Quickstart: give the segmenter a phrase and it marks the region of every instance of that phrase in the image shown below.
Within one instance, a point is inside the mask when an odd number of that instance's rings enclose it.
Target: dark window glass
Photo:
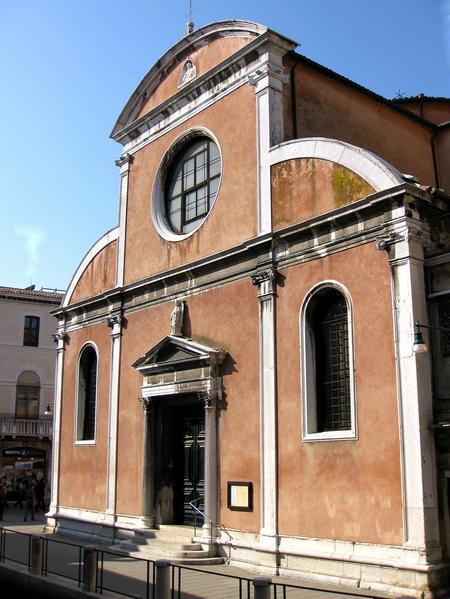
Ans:
[[[22,386],[18,385],[16,389],[16,418],[39,418],[39,404],[40,386]]]
[[[79,378],[79,402],[78,407],[79,411],[78,430],[78,440],[93,440],[95,437],[96,397],[97,381],[97,356],[93,346],[87,346],[83,351],[80,359]]]
[[[25,316],[23,346],[32,346],[37,347],[39,344],[39,328],[40,318],[35,316]]]
[[[351,429],[349,348],[349,339],[347,305],[345,299],[341,293],[335,289],[327,288],[318,293],[313,305],[310,323],[313,331],[315,354],[316,407],[317,432],[346,430]]]
[[[439,331],[440,345],[441,353],[445,356],[450,355],[450,300],[443,300],[437,304],[439,324],[440,329]]]
[[[174,160],[166,181],[165,198],[166,215],[170,226],[175,233],[184,234],[194,230],[207,215],[214,202],[218,189],[221,172],[221,159],[217,145],[211,140],[207,138],[196,138],[182,148]]]

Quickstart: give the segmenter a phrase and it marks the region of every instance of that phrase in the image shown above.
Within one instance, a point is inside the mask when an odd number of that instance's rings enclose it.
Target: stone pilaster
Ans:
[[[427,325],[427,311],[424,275],[423,238],[422,232],[412,228],[406,228],[403,221],[403,230],[397,241],[390,250],[390,259],[392,278],[396,355],[399,396],[399,411],[403,485],[404,539],[405,544],[422,550],[424,562],[440,558],[435,450],[433,434],[429,426],[433,419],[431,377],[429,353],[417,354],[413,353],[414,335],[414,324],[417,320]]]
[[[133,155],[126,154],[117,160],[116,161],[116,166],[120,167],[120,195],[119,218],[119,232],[118,243],[117,260],[116,285],[120,287],[124,284],[125,252],[126,234],[127,205],[128,195],[128,186],[130,166],[134,159]]]
[[[275,344],[276,326],[276,271],[271,267],[252,275],[252,283],[258,287],[258,292],[260,320],[260,452],[261,474],[261,521],[260,540],[262,544],[275,550],[277,546],[277,494],[278,490],[277,475],[277,399],[276,376],[276,348]]]
[[[49,511],[47,515],[48,519],[49,526],[55,526],[56,522],[55,518],[58,512],[59,498],[59,475],[60,453],[60,446],[62,399],[64,354],[66,335],[64,328],[64,319],[60,319],[57,332],[53,337],[56,344],[56,355],[55,388],[53,415],[52,465],[50,485],[51,493]]]
[[[106,506],[106,513],[114,522],[116,509],[117,469],[117,445],[118,425],[119,391],[120,355],[121,349],[122,317],[119,313],[108,317],[106,321],[107,326],[111,328],[112,347],[111,352],[110,379],[109,410],[108,433],[107,457]]]

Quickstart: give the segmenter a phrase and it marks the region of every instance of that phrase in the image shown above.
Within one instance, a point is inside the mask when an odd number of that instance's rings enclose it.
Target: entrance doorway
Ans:
[[[205,442],[205,424],[204,409],[199,403],[188,396],[179,399],[174,398],[161,404],[159,411],[158,425],[159,433],[158,438],[157,463],[157,509],[159,522],[163,524],[170,524],[193,525],[196,517],[197,526],[203,524],[203,518],[193,509],[192,502],[202,513],[204,509],[204,464]]]

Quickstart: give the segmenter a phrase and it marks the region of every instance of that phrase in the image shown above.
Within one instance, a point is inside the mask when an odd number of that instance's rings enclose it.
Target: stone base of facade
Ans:
[[[219,554],[227,557],[230,564],[263,574],[286,576],[305,581],[327,583],[390,593],[398,597],[413,597],[427,599],[450,596],[449,588],[450,564],[441,560],[431,561],[424,551],[416,548],[363,544],[319,539],[307,539],[291,537],[280,537],[277,551],[271,551],[259,543],[258,535],[229,530],[232,540],[223,538],[219,544]]]
[[[261,543],[258,534],[241,531],[228,530],[229,537],[225,534],[217,541],[218,555],[226,558],[228,563],[261,574],[286,576],[311,583],[319,582],[390,593],[397,597],[428,599],[450,596],[450,564],[439,559],[440,553],[438,549],[426,552],[422,549],[404,546],[392,546],[329,540],[279,536],[278,548],[274,550]],[[91,511],[63,508],[55,514],[47,513],[47,530],[80,538],[92,542],[107,542],[112,544],[115,540],[126,538],[137,530],[145,530],[142,519],[134,516],[117,516]]]

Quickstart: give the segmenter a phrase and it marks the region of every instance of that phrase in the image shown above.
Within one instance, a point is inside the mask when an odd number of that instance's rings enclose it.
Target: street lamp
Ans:
[[[423,334],[421,328],[425,326],[420,324],[417,320],[415,324],[413,351],[415,353],[424,353],[428,351],[428,348],[423,339]]]
[[[428,348],[423,338],[422,328],[430,329],[434,329],[443,331],[450,332],[450,328],[446,327],[426,325],[422,324],[417,320],[414,325],[414,337],[413,352],[417,354],[418,353],[424,353],[428,351]]]

